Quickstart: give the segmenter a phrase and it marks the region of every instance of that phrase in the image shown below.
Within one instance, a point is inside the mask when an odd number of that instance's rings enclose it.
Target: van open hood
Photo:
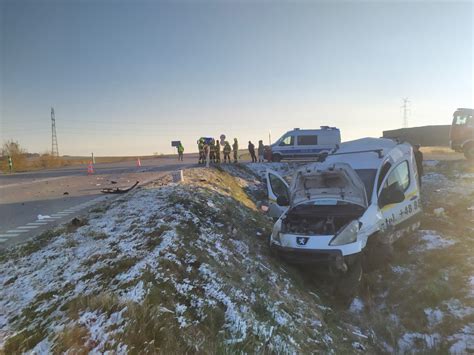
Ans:
[[[314,163],[298,170],[294,176],[290,190],[290,201],[292,206],[302,203],[317,199],[335,199],[357,204],[366,208],[368,207],[367,197],[364,185],[358,175],[350,165],[346,163]]]

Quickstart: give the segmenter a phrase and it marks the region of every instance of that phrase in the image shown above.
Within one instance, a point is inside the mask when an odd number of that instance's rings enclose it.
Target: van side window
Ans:
[[[300,145],[317,145],[318,143],[318,136],[316,135],[303,135],[297,137],[297,144]]]
[[[389,175],[384,186],[384,187],[388,187],[394,183],[398,183],[401,188],[405,191],[407,190],[410,184],[410,178],[408,162],[404,161],[405,162],[400,163]]]
[[[382,183],[386,176],[392,165],[388,162],[384,164],[380,172],[380,174],[378,178],[377,187],[377,191],[379,191]]]
[[[290,146],[294,145],[294,136],[287,136],[280,142],[279,146]]]

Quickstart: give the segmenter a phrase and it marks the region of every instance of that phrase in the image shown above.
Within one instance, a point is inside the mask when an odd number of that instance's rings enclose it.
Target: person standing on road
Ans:
[[[254,144],[250,141],[248,143],[248,149],[251,156],[252,162],[252,163],[257,162],[257,160],[255,152],[255,148]]]
[[[229,142],[227,141],[225,141],[223,150],[224,156],[224,163],[231,163],[231,159],[230,156],[231,150],[232,150]]]
[[[179,161],[183,161],[184,148],[181,142],[180,141],[177,148],[178,150],[178,159]]]
[[[215,155],[216,163],[218,163],[219,164],[221,159],[220,152],[220,145],[219,140],[216,140],[215,151]]]
[[[423,169],[423,154],[420,150],[420,144],[416,144],[415,146],[414,144],[414,155],[417,167],[418,177],[419,183],[420,189],[422,185],[422,177],[424,172]]]
[[[209,168],[210,164],[210,142],[206,140],[204,143],[204,162],[207,168]]]
[[[237,138],[234,138],[234,142],[232,147],[233,151],[234,163],[238,163],[238,142]]]
[[[215,143],[213,138],[210,142],[209,146],[210,152],[210,162],[215,163]]]
[[[264,148],[263,141],[261,140],[259,140],[258,151],[258,162],[264,162]]]
[[[11,156],[8,156],[8,162],[9,168],[9,172],[12,173],[13,167],[13,162]]]
[[[205,159],[204,154],[204,142],[202,138],[201,137],[198,141],[198,142],[199,157],[198,164],[204,164]]]

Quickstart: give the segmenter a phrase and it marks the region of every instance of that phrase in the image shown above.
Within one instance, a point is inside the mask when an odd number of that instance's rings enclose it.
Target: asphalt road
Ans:
[[[196,156],[185,156],[184,161],[179,163],[176,158],[171,157],[142,160],[141,167],[137,167],[134,161],[94,164],[94,174],[88,175],[86,165],[67,167],[7,175],[0,175],[0,248],[8,247],[25,241],[49,229],[54,226],[70,220],[93,206],[117,195],[104,195],[99,191],[105,187],[128,187],[138,181],[142,184],[156,179],[164,175],[196,163]]]

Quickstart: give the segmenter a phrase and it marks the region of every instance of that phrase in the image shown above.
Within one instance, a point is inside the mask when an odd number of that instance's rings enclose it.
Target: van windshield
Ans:
[[[367,196],[367,199],[369,203],[369,205],[371,200],[375,179],[375,178],[377,170],[375,169],[355,169],[355,171],[364,184]]]
[[[472,113],[471,113],[459,111],[453,115],[453,125],[468,125],[472,124],[473,118],[471,117],[473,117]]]

